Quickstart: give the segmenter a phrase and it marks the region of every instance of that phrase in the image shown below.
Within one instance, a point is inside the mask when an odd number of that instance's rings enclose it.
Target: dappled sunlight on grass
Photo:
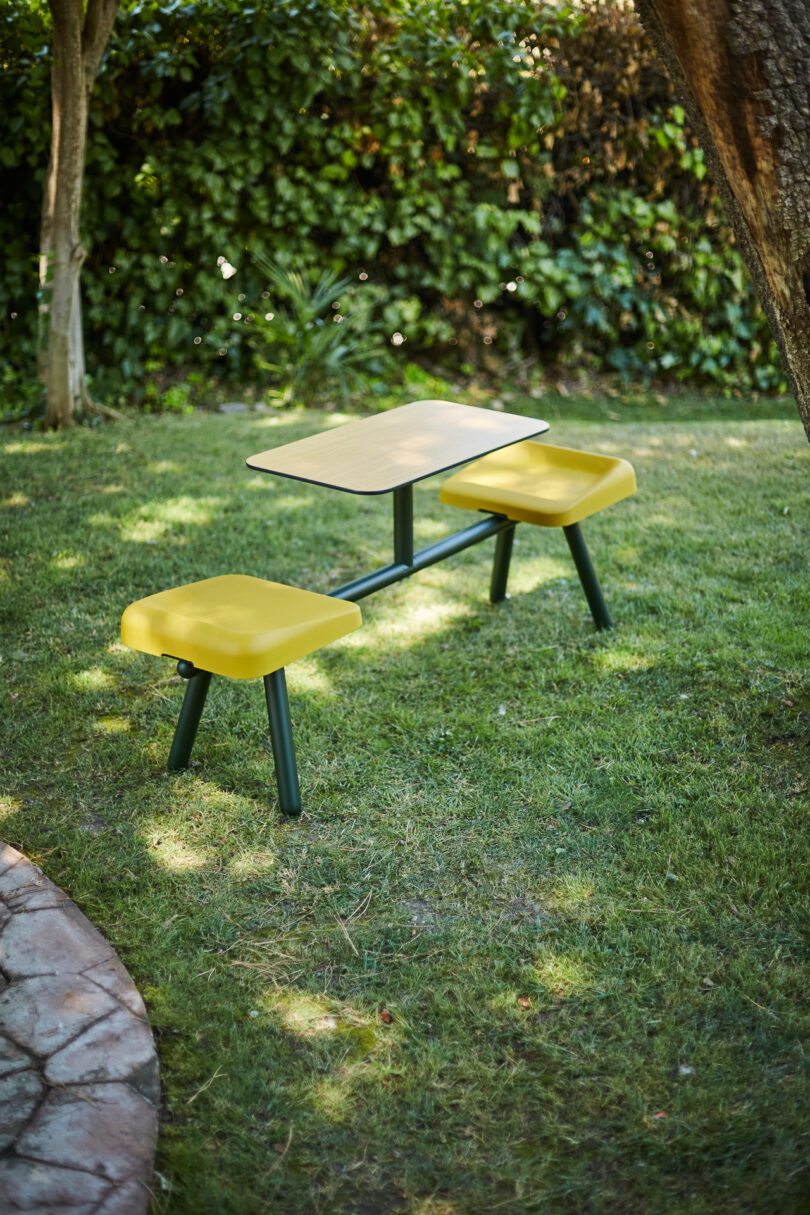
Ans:
[[[449,534],[448,528],[443,521],[436,519],[423,518],[414,520],[414,539],[426,546],[431,543]]]
[[[4,499],[0,502],[0,506],[10,509],[19,509],[32,506],[34,503],[22,493],[14,493],[9,497]]]
[[[330,422],[325,419],[321,425],[315,425],[304,410],[289,409],[283,413],[261,414],[252,413],[249,418],[251,430],[282,429],[294,428],[299,425],[303,427],[308,431],[314,429],[326,429]],[[283,442],[289,441],[284,437]],[[338,415],[330,415],[334,417]]]
[[[237,879],[243,879],[269,873],[279,864],[279,854],[261,850],[247,850],[230,860],[228,868],[232,876]]]
[[[528,593],[535,590],[540,586],[558,580],[567,581],[577,577],[571,561],[546,557],[530,557],[521,546],[516,544],[510,566],[509,585],[509,594]],[[488,591],[488,582],[481,589],[485,595]]]
[[[314,496],[308,487],[304,487],[302,482],[301,489],[297,491],[279,492],[279,487],[277,482],[273,487],[274,491],[272,501],[272,511],[292,511],[306,508],[311,510],[315,508],[316,504]],[[271,523],[270,516],[267,523]]]
[[[607,672],[640,671],[653,670],[657,661],[650,655],[642,653],[635,649],[628,649],[618,645],[596,652],[593,657],[594,665]]]
[[[305,693],[316,693],[323,695],[335,696],[335,690],[333,684],[324,671],[318,664],[317,658],[310,656],[309,659],[299,659],[292,667],[288,675],[288,683],[291,690],[300,694]]]
[[[687,451],[691,456],[695,448],[697,441],[697,437],[694,432],[678,430],[669,439],[669,447],[673,450]]]
[[[348,1119],[354,1111],[354,1102],[345,1082],[340,1078],[329,1077],[320,1080],[312,1086],[310,1096],[313,1106],[317,1111],[331,1122],[339,1123]]]
[[[670,432],[664,434],[650,434],[645,436],[645,443],[647,448],[654,449],[657,453],[661,448],[670,446]],[[632,448],[634,454],[648,454],[637,446]]]
[[[169,827],[151,833],[147,837],[149,851],[156,863],[164,868],[176,873],[201,869],[208,865],[210,859],[206,850],[193,847],[179,837],[178,833]]]
[[[591,450],[605,455],[622,457],[627,460],[626,447],[624,443],[621,439],[605,438],[597,441],[592,444]],[[566,446],[561,443],[560,446]]]
[[[590,968],[582,961],[569,954],[557,953],[550,951],[536,960],[533,967],[537,983],[550,993],[560,998],[573,998],[588,993],[593,989],[595,980]]]
[[[71,678],[74,685],[79,691],[96,691],[116,686],[115,682],[111,676],[100,667],[93,667],[74,673]]]
[[[335,411],[327,415],[322,425],[319,429],[329,430],[357,420],[357,417],[347,413]]]
[[[180,474],[183,470],[181,464],[177,461],[163,459],[163,460],[154,461],[147,465],[147,470],[151,475]]]
[[[140,507],[120,524],[120,535],[123,540],[136,543],[150,542],[159,539],[177,525],[187,526],[191,525],[202,526],[209,525],[224,506],[224,499],[211,497],[195,498],[185,497],[165,500],[159,503],[153,502]]]
[[[426,587],[420,603],[408,605],[407,611],[381,613],[376,619],[372,617],[364,618],[363,629],[354,635],[356,645],[371,651],[379,642],[387,646],[395,645],[397,651],[405,651],[421,644],[429,638],[437,636],[461,619],[473,616],[474,610],[462,603],[447,601],[439,591]]]
[[[463,1208],[455,1202],[430,1197],[422,1200],[417,1200],[412,1207],[413,1215],[464,1215]],[[497,1209],[497,1205],[506,1206],[510,1204],[497,1204],[492,1209]]]
[[[348,1028],[369,1028],[369,1020],[354,1010],[342,1007],[339,1013],[335,1011],[333,1001],[308,995],[291,988],[286,990],[272,990],[266,994],[265,1003],[278,1017],[284,1028],[302,1038],[311,1038],[320,1034],[332,1035]]]
[[[51,563],[54,568],[65,571],[81,567],[87,565],[86,556],[82,554],[68,553],[63,553],[54,558]]]
[[[693,521],[683,515],[683,497],[679,494],[666,498],[662,497],[659,510],[648,515],[648,529],[658,531],[662,529],[684,533],[689,531]]]
[[[2,447],[3,454],[9,455],[30,454],[37,454],[41,452],[51,452],[58,451],[64,446],[64,442],[54,439],[47,441],[21,440],[8,442]]]
[[[132,724],[130,720],[121,716],[110,715],[96,719],[94,724],[97,732],[104,734],[117,734],[128,733],[132,731]]]
[[[101,528],[112,529],[117,527],[117,522],[107,510],[88,515],[85,521],[90,526],[101,529]]]

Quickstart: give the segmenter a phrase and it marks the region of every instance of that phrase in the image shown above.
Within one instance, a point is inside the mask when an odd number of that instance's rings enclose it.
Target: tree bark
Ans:
[[[81,200],[90,95],[119,5],[119,0],[87,0],[86,7],[83,0],[48,0],[53,22],[52,71],[52,143],[42,213],[40,263],[39,373],[46,386],[46,426],[59,428],[71,424],[75,410],[88,405],[81,318],[80,271],[86,255],[80,241]]]
[[[807,435],[810,441],[810,92],[807,79],[810,60],[810,5],[804,0],[652,0],[635,0],[636,8],[670,72],[700,142],[777,342]]]

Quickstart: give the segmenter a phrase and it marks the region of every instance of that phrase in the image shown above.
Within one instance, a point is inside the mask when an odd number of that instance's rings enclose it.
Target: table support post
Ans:
[[[413,566],[414,550],[413,521],[413,488],[411,483],[393,490],[393,521],[394,565]]]

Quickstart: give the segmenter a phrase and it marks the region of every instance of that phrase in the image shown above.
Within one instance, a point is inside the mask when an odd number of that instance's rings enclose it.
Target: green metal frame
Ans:
[[[188,767],[190,758],[206,699],[211,679],[211,673],[195,668],[192,663],[182,660],[177,663],[177,672],[187,681],[183,702],[174,735],[167,766],[172,771],[179,771]]]
[[[573,559],[597,630],[612,628],[612,621],[603,597],[600,585],[591,561],[579,524],[575,523],[564,527],[563,529]]]
[[[490,602],[494,604],[500,602],[505,598],[511,557],[515,533],[516,523],[511,521],[511,525],[500,532],[497,538],[493,564],[490,588]]]
[[[272,748],[281,809],[287,815],[299,815],[302,808],[285,674],[282,668],[264,676],[264,684]],[[177,671],[187,682],[183,702],[174,735],[167,766],[172,771],[181,771],[188,767],[212,675],[195,667],[190,661],[182,660],[177,663]]]
[[[299,815],[302,808],[285,674],[282,668],[264,676],[264,684],[280,805],[283,812],[289,815]]]
[[[330,593],[334,598],[356,601],[492,536],[497,536],[490,587],[490,601],[494,604],[505,598],[516,523],[501,515],[493,514],[480,521],[450,535],[419,551],[414,552],[413,519],[413,486],[409,484],[393,490],[393,562],[341,586]],[[598,630],[612,628],[612,622],[579,525],[574,523],[563,528],[595,625]]]
[[[578,523],[562,527],[573,559],[597,630],[608,629],[613,625],[584,539]],[[490,601],[495,604],[505,598],[516,523],[512,523],[511,528],[503,530],[498,537],[493,564],[490,593]]]
[[[329,593],[333,597],[351,601],[356,601],[376,591],[410,576],[456,553],[514,526],[511,521],[500,515],[492,515],[444,538],[421,550],[414,552],[412,485],[407,485],[393,491],[393,536],[394,562],[345,584]]]

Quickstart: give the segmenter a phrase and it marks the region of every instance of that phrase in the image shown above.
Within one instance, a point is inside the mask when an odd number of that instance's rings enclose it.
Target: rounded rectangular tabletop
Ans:
[[[246,462],[250,468],[358,494],[379,494],[391,491],[541,433],[549,429],[546,421],[440,400],[417,401],[356,422],[349,423],[249,457]]]

